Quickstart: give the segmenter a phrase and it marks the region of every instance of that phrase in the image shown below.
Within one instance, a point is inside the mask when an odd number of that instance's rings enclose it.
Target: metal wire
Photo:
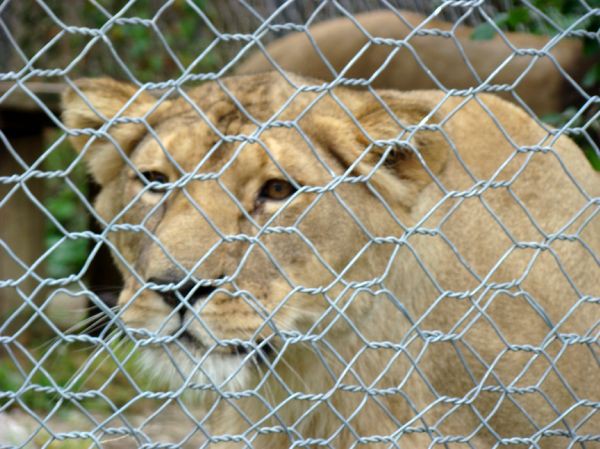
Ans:
[[[582,351],[596,374],[587,386],[599,385],[599,291],[582,291],[555,245],[577,241],[589,256],[590,270],[597,270],[600,257],[581,235],[600,214],[600,198],[590,197],[553,148],[561,135],[585,137],[593,153],[599,150],[589,130],[600,112],[579,123],[576,118],[600,102],[557,64],[557,71],[576,88],[585,104],[559,130],[545,126],[514,89],[517,84],[489,84],[510,60],[482,80],[463,52],[456,64],[468,65],[477,84],[467,89],[450,89],[433,79],[443,94],[428,119],[452,97],[462,99],[442,122],[405,125],[393,116],[402,133],[392,139],[370,142],[342,174],[329,165],[302,126],[302,119],[327,97],[359,128],[363,126],[335,88],[344,86],[364,89],[385,108],[385,96],[367,79],[352,78],[343,69],[331,81],[302,84],[273,63],[295,92],[267,120],[253,118],[225,80],[252,51],[264,51],[266,43],[289,32],[310,30],[309,25],[335,17],[348,17],[364,35],[371,35],[353,16],[373,9],[412,10],[465,25],[490,24],[502,35],[493,17],[515,4],[508,1],[460,0],[428,1],[300,1],[152,2],[153,12],[146,17],[131,15],[139,2],[129,0],[114,10],[103,2],[91,0],[88,6],[102,16],[102,26],[94,27],[67,20],[61,5],[47,0],[31,2],[50,23],[54,32],[31,53],[15,26],[22,3],[6,0],[0,3],[0,51],[8,56],[0,64],[0,81],[8,84],[0,96],[0,109],[21,92],[60,134],[31,161],[24,160],[8,131],[0,130],[4,153],[18,168],[0,176],[2,222],[13,220],[3,212],[19,194],[61,235],[30,262],[13,250],[16,242],[0,239],[4,259],[18,266],[20,275],[0,279],[0,287],[16,304],[0,325],[0,448],[121,447],[157,448],[222,447],[372,447],[408,448],[415,440],[427,447],[492,447],[600,448],[599,389],[590,397],[568,381],[571,368],[562,363],[566,352]],[[445,186],[425,163],[423,167],[438,189],[439,201],[415,223],[406,224],[377,188],[376,175],[395,146],[407,147],[425,162],[412,140],[421,131],[440,133],[472,185],[460,190]],[[103,58],[138,90],[116,115],[97,128],[68,128],[55,107],[30,85],[41,80],[58,82],[86,97],[74,80],[81,75],[100,74],[88,54],[99,45],[105,50]],[[204,160],[233,145],[231,156],[216,172],[202,172],[202,161],[190,172],[173,157],[149,118],[174,97],[181,97],[217,137]],[[515,152],[493,171],[500,174],[518,160],[523,165],[511,178],[481,179],[465,161],[444,127],[468,101],[475,101]],[[72,173],[100,139],[109,139],[143,186],[115,217],[102,217]],[[572,184],[584,199],[582,204],[559,230],[546,232],[526,201],[514,192],[515,180],[527,177],[530,161],[539,154],[556,159],[565,172],[563,182]],[[258,223],[237,193],[222,179],[250,144],[259,146],[295,191],[265,223]],[[493,224],[498,236],[508,242],[487,273],[479,272],[443,229],[467,202],[475,199]],[[147,223],[177,197],[182,197],[217,238],[194,261],[180,260]],[[357,251],[340,270],[314,241],[303,225],[327,195],[334,197],[340,212],[355,230]],[[115,29],[139,26],[152,32],[172,62],[173,72],[160,78],[143,77],[113,41]],[[286,171],[262,136],[271,130],[292,130],[305,143],[314,161],[330,179],[325,185],[301,185]],[[154,181],[132,161],[111,133],[116,125],[141,125],[179,175],[170,182]],[[525,146],[518,144],[477,93],[509,93],[548,133],[545,140]],[[90,286],[89,275],[100,248],[106,248],[137,284],[119,309],[109,306]],[[349,309],[366,298],[392,304],[407,330],[398,340],[373,340],[350,316]],[[554,274],[569,285],[576,299],[566,304],[561,317],[546,312],[543,298],[533,296],[523,285],[541,258],[552,257],[557,267]],[[35,182],[55,180],[67,187],[99,227],[73,230],[61,222],[30,186]],[[249,134],[228,134],[211,121],[210,115],[186,90],[191,84],[211,82],[254,128]],[[174,270],[185,275],[176,279],[147,279],[109,237],[121,234],[136,234],[152,243]],[[388,283],[399,254],[410,257],[436,296],[416,316]],[[278,238],[297,240],[328,276],[328,282],[311,286],[298,284],[266,243]],[[252,334],[224,338],[203,319],[212,299],[233,300],[263,320]],[[557,32],[545,49],[516,48],[506,39],[514,56],[552,57],[552,46],[569,36],[598,38],[598,34],[578,27],[586,19],[600,17],[598,5],[581,0],[582,19],[568,26],[542,13],[537,2],[524,1],[520,4]],[[202,23],[205,45],[186,63],[172,44],[172,37],[160,27],[170,8],[184,7]],[[62,328],[49,311],[58,297],[88,298],[108,320],[97,333]],[[288,289],[273,309],[265,308],[261,296],[238,282],[240,274],[258,251],[271,263],[274,275]],[[436,239],[475,282],[473,286],[441,284],[415,242],[420,238]],[[252,231],[230,234],[214,211],[205,210],[192,188],[198,182],[216,184]],[[348,185],[364,185],[399,229],[396,235],[379,235],[341,192]],[[503,295],[526,305],[534,329],[530,340],[516,341],[496,321],[493,309]],[[154,329],[127,326],[121,321],[125,312],[150,292],[159,293],[175,305]],[[452,352],[471,388],[463,394],[442,391],[427,369],[441,349]],[[63,244],[88,240],[91,249],[77,271],[58,278],[45,274],[43,265]],[[301,332],[276,322],[299,294],[324,301],[326,310]],[[488,197],[503,190],[536,231],[537,240],[524,239]],[[409,40],[414,36],[434,36],[458,42],[455,29],[415,29],[405,41],[373,36],[368,44],[409,50],[424,71],[429,72]],[[226,245],[240,245],[238,266],[212,280],[197,276]],[[59,170],[45,168],[44,163],[71,137],[89,137],[80,154]],[[375,248],[390,247],[387,265],[374,276],[357,279],[351,270]],[[298,348],[328,378],[323,392],[305,384],[307,361],[291,366],[285,355]],[[486,359],[469,332],[484,325],[503,346],[493,359]],[[494,281],[503,264],[520,250],[532,252],[518,279]],[[127,223],[123,218],[152,190],[164,193],[140,223]],[[348,358],[328,334],[337,325],[360,340],[360,349]],[[516,428],[527,422],[529,433],[499,434],[496,416],[503,407],[512,407]],[[182,342],[186,325],[194,324],[210,343],[201,355]],[[315,197],[290,226],[278,224],[285,211],[301,194]],[[464,311],[449,329],[432,328],[426,323],[449,307]],[[141,117],[129,117],[124,111],[148,92],[161,99]],[[304,434],[305,423],[324,412],[334,424],[334,432]],[[82,38],[81,47],[60,49],[63,65],[47,66],[44,58],[69,37]],[[374,412],[393,431],[365,433],[359,422]],[[373,378],[364,378],[360,366],[372,351],[385,355]],[[296,117],[287,119],[285,111],[306,93],[314,97]],[[359,172],[359,166],[379,147],[385,154],[369,173]],[[543,386],[556,378],[569,399],[567,406]],[[597,317],[585,332],[571,331],[579,313]],[[148,382],[137,373],[140,362],[169,382]],[[30,343],[37,327],[52,335],[41,351]],[[243,433],[216,418],[224,409],[246,427]],[[538,422],[532,405],[553,409],[552,422]],[[242,382],[249,365],[262,374],[251,388]],[[145,362],[139,355],[150,348],[161,353],[161,362]],[[513,357],[520,360],[509,383],[503,363]],[[219,378],[208,361],[219,356],[227,371]],[[199,64],[217,54],[218,65],[214,70],[198,70]],[[234,367],[220,351],[233,349],[242,362]],[[477,404],[489,394],[498,400],[490,410]],[[67,375],[52,361],[75,360]],[[389,408],[387,398],[396,397],[408,413]],[[188,314],[188,318],[174,334],[169,323]],[[529,375],[537,365],[546,366],[536,380]],[[386,70],[384,65],[373,70],[372,80]],[[402,374],[388,381],[391,372],[400,366]],[[73,348],[83,352],[84,358],[68,355]],[[366,46],[348,64],[349,68],[367,50]],[[209,291],[199,307],[194,297]],[[474,427],[459,425],[468,418]],[[537,398],[524,404],[524,396]]]

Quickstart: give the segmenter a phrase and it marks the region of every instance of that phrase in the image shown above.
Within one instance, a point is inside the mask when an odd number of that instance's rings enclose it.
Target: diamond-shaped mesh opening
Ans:
[[[599,220],[598,131],[598,4],[581,1],[259,1],[73,2],[0,2],[0,202],[0,447],[190,448],[194,447],[463,448],[591,448],[600,443],[598,431]]]

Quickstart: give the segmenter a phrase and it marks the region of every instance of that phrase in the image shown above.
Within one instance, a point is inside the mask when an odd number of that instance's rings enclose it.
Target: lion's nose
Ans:
[[[164,302],[169,306],[177,311],[182,320],[188,308],[183,302],[185,301],[190,308],[199,300],[207,298],[212,292],[216,290],[216,286],[209,284],[207,285],[202,282],[198,282],[188,281],[177,288],[157,289],[157,293],[160,294]],[[182,281],[152,277],[147,281],[158,286],[164,286],[179,285]]]

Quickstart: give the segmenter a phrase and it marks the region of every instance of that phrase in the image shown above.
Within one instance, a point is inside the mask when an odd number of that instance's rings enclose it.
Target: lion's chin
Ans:
[[[201,351],[180,345],[166,345],[143,349],[138,361],[143,373],[160,387],[176,391],[184,390],[186,395],[201,397],[203,392],[218,391],[239,392],[249,388],[253,370],[254,372],[252,356]]]

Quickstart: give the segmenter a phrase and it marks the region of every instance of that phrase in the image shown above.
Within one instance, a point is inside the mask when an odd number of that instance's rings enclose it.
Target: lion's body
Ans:
[[[563,448],[572,434],[584,435],[598,429],[598,418],[584,418],[593,411],[588,401],[600,401],[597,361],[590,346],[598,322],[600,219],[597,213],[600,180],[576,145],[563,136],[556,141],[521,109],[494,96],[446,99],[435,91],[378,93],[404,125],[440,125],[408,136],[368,93],[338,88],[334,93],[365,129],[361,131],[331,95],[324,95],[303,113],[319,94],[304,92],[280,110],[296,89],[274,74],[224,79],[229,95],[210,82],[187,93],[190,100],[170,100],[155,108],[155,99],[144,93],[120,116],[145,118],[184,173],[219,173],[218,180],[201,178],[173,188],[161,206],[161,193],[146,192],[110,143],[91,142],[86,150],[91,171],[103,186],[95,207],[104,220],[143,225],[145,230],[112,232],[126,284],[120,299],[126,323],[165,335],[177,333],[179,318],[156,292],[140,284],[168,279],[175,284],[192,272],[197,279],[227,278],[230,282],[193,306],[204,326],[187,311],[188,329],[205,347],[189,349],[223,392],[252,391],[251,397],[221,401],[210,421],[213,435],[243,435],[257,448],[283,448],[305,439],[331,440],[331,447],[350,448],[361,437],[373,447],[389,447],[392,440],[405,448],[427,448],[435,438],[460,436],[477,448],[490,449],[500,438],[531,437],[543,448]],[[168,174],[171,183],[181,178],[154,138],[141,125],[123,124],[106,129],[140,171],[155,170]],[[136,90],[106,79],[80,83],[81,92],[107,117],[114,117]],[[213,339],[257,341],[272,336],[273,328],[290,333],[272,340],[276,352],[266,364],[227,354]],[[265,180],[283,176],[280,168],[302,185],[329,189],[301,193],[288,202],[256,202],[256,195]],[[65,117],[68,127],[89,127],[96,117],[72,91],[65,98]],[[367,147],[370,141],[399,137],[418,149],[420,156],[398,148],[373,172],[385,148]],[[159,345],[148,359],[151,369],[167,375],[179,386],[183,381]],[[295,121],[303,133],[288,125],[271,127],[255,135],[256,125],[239,112],[238,103],[261,124],[275,115],[284,124]],[[175,342],[169,346],[185,378],[195,367]],[[215,129],[228,136],[253,135],[262,143],[222,143]],[[225,442],[222,447],[243,447],[242,442]],[[274,432],[255,433],[257,428],[275,427]],[[348,182],[331,182],[344,173]],[[86,138],[74,141],[81,150]],[[301,86],[311,81],[293,78]]]
[[[565,38],[559,39],[522,32],[504,32],[489,39],[479,40],[472,37],[474,30],[469,26],[441,21],[410,11],[381,10],[358,14],[351,19],[343,17],[317,23],[309,27],[310,37],[304,32],[295,32],[274,41],[264,47],[271,60],[260,50],[255,50],[235,71],[239,74],[259,73],[274,70],[277,66],[292,73],[330,81],[338,76],[368,80],[372,86],[406,91],[437,88],[456,89],[485,89],[484,84],[499,85],[498,94],[521,105],[525,104],[540,116],[563,111],[570,102],[582,103],[584,99],[567,80],[566,73],[578,83],[592,62],[584,60],[582,40]],[[441,35],[437,32],[426,35],[417,35],[432,30],[441,30],[449,35]],[[369,44],[372,37],[380,40]],[[539,56],[532,56],[532,51],[537,51]]]

